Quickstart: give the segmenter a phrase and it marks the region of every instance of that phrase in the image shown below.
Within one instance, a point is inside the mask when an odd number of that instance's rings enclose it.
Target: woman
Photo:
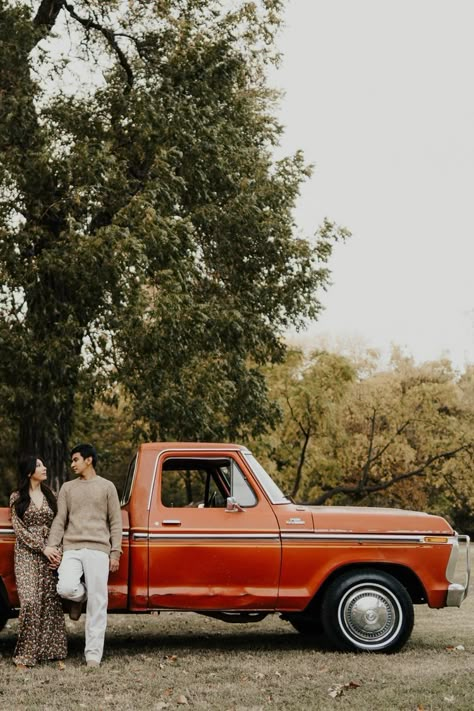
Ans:
[[[56,499],[50,488],[45,484],[47,470],[41,459],[30,455],[21,461],[19,467],[19,489],[11,494],[10,503],[13,529],[16,535],[15,552],[15,575],[20,603],[19,632],[13,660],[18,669],[23,671],[40,661],[57,660],[60,668],[64,668],[64,662],[67,652],[65,621],[60,599],[56,591],[56,579],[51,565],[42,552],[45,547],[52,521],[57,511]]]

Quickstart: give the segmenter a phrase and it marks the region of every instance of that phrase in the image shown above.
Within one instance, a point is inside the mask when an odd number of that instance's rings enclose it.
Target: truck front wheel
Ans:
[[[333,581],[326,590],[321,609],[324,631],[331,644],[340,651],[366,651],[387,653],[397,651],[406,643],[412,631],[414,622],[413,604],[407,591],[396,578],[387,573],[371,569],[365,569],[345,573]]]

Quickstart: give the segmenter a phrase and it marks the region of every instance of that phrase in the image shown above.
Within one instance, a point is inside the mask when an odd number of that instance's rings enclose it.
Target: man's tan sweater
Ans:
[[[113,483],[99,476],[88,479],[78,478],[66,483],[61,487],[58,498],[58,510],[51,527],[47,546],[58,546],[62,543],[65,551],[84,548],[88,548],[106,552],[112,558],[119,559],[121,554],[122,528],[122,522],[120,505],[116,489]]]

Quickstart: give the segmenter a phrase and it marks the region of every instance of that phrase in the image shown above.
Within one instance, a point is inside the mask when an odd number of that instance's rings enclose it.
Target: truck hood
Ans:
[[[452,535],[454,531],[447,521],[439,516],[414,511],[390,508],[366,507],[304,506],[307,510],[311,511],[315,533],[394,534],[409,534],[418,533],[423,534]]]

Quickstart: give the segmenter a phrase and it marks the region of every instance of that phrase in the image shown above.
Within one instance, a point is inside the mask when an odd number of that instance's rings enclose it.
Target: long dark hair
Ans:
[[[24,514],[30,504],[31,500],[29,492],[30,478],[35,471],[38,459],[42,458],[38,456],[29,455],[21,458],[18,465],[18,491],[19,495],[14,504],[17,516],[23,520]],[[56,498],[52,490],[43,482],[40,485],[42,492],[54,514],[57,514],[57,503]]]

